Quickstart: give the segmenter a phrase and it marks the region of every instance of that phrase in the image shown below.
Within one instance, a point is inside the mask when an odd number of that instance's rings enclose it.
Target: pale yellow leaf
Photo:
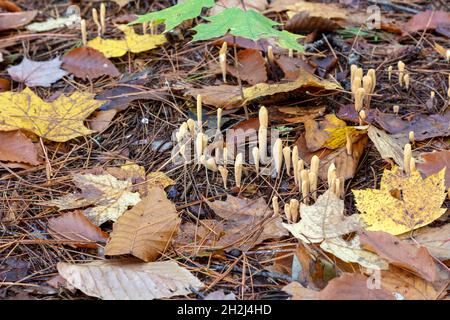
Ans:
[[[414,171],[410,176],[406,176],[396,167],[390,170],[385,170],[381,181],[380,190],[373,189],[361,190],[353,190],[355,197],[357,209],[361,212],[361,219],[368,225],[367,230],[372,231],[382,231],[397,235],[422,227],[432,222],[442,216],[447,210],[441,207],[446,197],[445,183],[444,179],[445,175],[445,168],[438,173],[423,179],[418,171]]]
[[[71,264],[60,261],[57,265],[58,273],[72,286],[91,296],[106,300],[148,300],[165,298],[175,296],[183,296],[192,292],[192,289],[197,290],[201,289],[203,286],[202,282],[193,275],[187,269],[180,267],[176,262],[171,261],[144,263],[132,261],[112,260],[104,260],[81,264]]]
[[[17,129],[24,129],[34,133],[39,136],[49,140],[60,142],[64,142],[79,136],[87,135],[93,132],[84,126],[83,122],[88,115],[101,106],[104,102],[93,99],[95,95],[90,93],[75,92],[69,97],[62,95],[58,97],[55,101],[48,103],[39,98],[31,89],[27,88],[19,93],[9,91],[0,93],[0,104],[2,107],[0,110],[0,131],[9,131]]]

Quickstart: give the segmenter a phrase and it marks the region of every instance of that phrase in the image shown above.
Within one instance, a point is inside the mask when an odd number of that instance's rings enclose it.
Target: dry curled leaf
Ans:
[[[74,138],[92,133],[92,131],[85,127],[83,122],[87,116],[102,105],[102,102],[93,99],[93,94],[82,92],[76,92],[68,97],[61,95],[51,103],[48,103],[39,98],[31,89],[26,88],[21,92],[6,92],[0,93],[0,104],[3,107],[0,111],[0,131],[10,131],[18,129],[23,129],[32,132],[41,137],[53,141],[64,142]]]
[[[344,216],[344,201],[337,197],[331,190],[327,190],[325,193],[319,196],[315,204],[309,206],[302,203],[300,205],[300,212],[301,218],[300,222],[293,224],[287,224],[283,223],[283,226],[293,234],[297,238],[307,243],[319,243],[326,239],[338,237],[355,231],[361,228],[358,215]]]
[[[25,56],[20,64],[9,68],[7,70],[12,79],[16,81],[25,83],[29,87],[34,87],[39,86],[48,87],[55,82],[59,80],[67,74],[67,72],[61,69],[61,65],[62,61],[58,57],[48,61],[39,62],[30,60],[27,58]]]
[[[382,258],[387,260],[391,264],[395,265],[402,268],[407,269],[420,276],[426,280],[432,282],[436,281],[436,273],[437,269],[434,261],[426,248],[404,242],[389,233],[379,231],[375,232],[366,231],[360,233],[361,244],[366,248],[375,253]]]
[[[73,74],[77,77],[84,79],[94,79],[103,75],[108,75],[113,77],[121,75],[120,73],[114,65],[100,52],[92,48],[86,47],[71,49],[62,59],[62,68]]]
[[[422,227],[432,222],[442,216],[447,210],[441,207],[446,197],[444,178],[445,170],[442,170],[438,173],[423,179],[418,171],[412,172],[410,176],[405,176],[396,166],[391,170],[385,170],[380,185],[380,189],[353,190],[356,202],[357,209],[361,212],[361,219],[368,225],[367,230],[372,231],[382,231],[397,235]]]
[[[58,217],[49,219],[48,224],[48,232],[56,239],[74,241],[69,244],[79,247],[96,248],[98,243],[105,244],[109,236],[98,227],[93,224],[81,211],[76,211],[64,213]]]
[[[82,264],[71,264],[63,262],[58,262],[57,267],[58,271],[61,276],[66,279],[69,284],[85,293],[85,294],[105,300],[148,300],[165,298],[175,296],[180,296],[190,294],[192,289],[198,290],[204,287],[202,283],[186,269],[181,267],[175,261],[169,261],[146,263],[132,261],[114,260],[107,260],[103,261],[98,261]]]
[[[16,29],[23,26],[28,24],[29,23],[34,19],[37,14],[37,11],[23,11],[25,12],[1,13],[0,14],[0,31],[2,31],[12,29]]]
[[[131,254],[147,262],[156,260],[167,248],[172,237],[176,234],[180,221],[177,212],[173,203],[167,199],[164,190],[159,188],[150,189],[146,198],[145,198],[131,209],[125,212],[116,222],[113,226],[113,230],[111,234],[111,239],[105,249],[105,255],[116,255]]]
[[[437,173],[446,167],[445,174],[445,182],[446,188],[450,188],[450,150],[443,150],[439,151],[430,153],[423,153],[419,156],[425,161],[422,163],[417,163],[417,168],[423,173],[427,176]]]
[[[158,35],[146,34],[142,35],[136,34],[133,28],[125,25],[120,25],[118,28],[125,34],[125,38],[120,40],[110,39],[103,39],[99,37],[92,40],[88,41],[87,46],[95,49],[104,54],[105,58],[120,57],[127,53],[127,52],[138,53],[150,50],[162,45],[167,42],[165,35]]]
[[[67,210],[85,207],[92,206],[84,210],[84,214],[96,225],[100,225],[109,220],[115,221],[131,206],[135,205],[141,200],[139,194],[128,191],[132,184],[128,181],[122,181],[118,180],[113,176],[109,174],[96,175],[90,174],[78,174],[74,175],[73,181],[78,188],[82,190],[82,193],[71,194],[46,202],[46,205],[56,206],[61,210]]]
[[[321,243],[320,247],[325,251],[331,253],[338,258],[345,262],[352,263],[357,263],[363,267],[375,270],[384,270],[388,269],[388,263],[375,254],[366,250],[361,246],[360,237],[356,235],[350,241],[346,241],[340,237],[335,238],[327,239]]]
[[[38,147],[24,134],[21,131],[17,130],[18,131],[0,132],[0,161],[5,161],[18,162],[25,163],[33,165],[37,165],[41,163],[38,153]]]

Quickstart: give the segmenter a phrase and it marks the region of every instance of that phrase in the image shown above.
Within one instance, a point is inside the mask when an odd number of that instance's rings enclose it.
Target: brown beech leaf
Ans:
[[[337,278],[332,279],[328,284],[325,289],[319,292],[319,299],[322,300],[394,300],[395,298],[392,293],[384,289],[370,289],[368,284],[370,280],[361,274],[353,273],[345,273]]]
[[[426,280],[432,282],[436,281],[436,275],[437,269],[434,261],[426,248],[404,242],[400,240],[395,236],[385,232],[379,231],[363,231],[360,235],[360,240],[363,247],[374,252],[382,258],[387,260],[392,264],[407,269],[420,276]]]
[[[88,121],[90,129],[91,129],[99,133],[100,133],[107,129],[111,123],[112,120],[117,113],[118,111],[114,109],[108,109],[110,110],[98,111],[94,112],[93,115]]]
[[[180,266],[174,261],[168,261],[145,263],[128,260],[101,260],[88,263],[80,264],[72,264],[61,262],[57,263],[57,268],[60,275],[72,286],[91,296],[106,300],[150,300],[190,294],[194,290],[200,290],[204,284],[186,269]]]
[[[238,72],[243,81],[245,81],[252,85],[267,82],[267,72],[265,64],[265,60],[260,52],[260,51],[252,49],[245,49],[238,52],[238,69],[237,71],[234,65],[228,65],[227,69],[229,73],[236,77],[238,76]]]
[[[280,67],[284,74],[284,79],[293,81],[299,77],[301,72],[306,72],[314,74],[316,68],[299,58],[291,58],[285,55],[281,55],[275,59],[275,63]]]
[[[29,23],[34,19],[37,14],[37,11],[23,11],[25,12],[1,13],[0,14],[0,31],[11,29],[15,29],[23,26],[28,24]]]
[[[432,11],[428,10],[428,11],[421,12],[412,17],[404,26],[403,29],[405,35],[409,33],[413,33],[426,30],[430,31],[434,30],[439,27],[442,27],[450,25],[450,12],[440,10],[436,11]]]
[[[117,69],[101,52],[89,47],[74,48],[62,58],[62,68],[73,74],[77,77],[84,79],[94,79],[101,76],[106,75],[114,77],[120,75],[120,73]]]
[[[98,243],[105,244],[109,236],[98,227],[93,224],[81,211],[76,211],[64,213],[58,217],[49,219],[48,224],[48,231],[55,239],[62,240],[69,240],[75,242],[70,244],[77,247],[96,248]]]
[[[166,195],[163,189],[159,188],[153,188],[149,190],[147,197],[122,215],[113,226],[113,230],[111,234],[111,238],[105,249],[105,255],[118,255],[131,254],[147,262],[156,260],[160,254],[164,252],[173,236],[176,234],[180,221],[180,219],[173,203],[167,199]]]
[[[428,153],[424,153],[420,155],[424,162],[422,163],[417,163],[417,168],[428,177],[429,176],[439,172],[445,167],[447,168],[445,174],[445,180],[446,188],[450,188],[450,150],[444,150],[436,152]]]
[[[419,244],[427,248],[432,256],[438,259],[443,261],[450,260],[450,223],[443,226],[431,228],[427,226],[413,231],[413,233],[409,233],[400,237],[405,241],[412,244]]]
[[[7,161],[24,163],[33,165],[37,165],[41,163],[39,159],[38,152],[38,148],[25,134],[18,130],[13,131],[5,132],[0,132],[0,161]]]

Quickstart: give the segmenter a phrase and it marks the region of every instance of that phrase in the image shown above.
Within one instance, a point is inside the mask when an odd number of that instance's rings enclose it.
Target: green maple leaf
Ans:
[[[204,7],[209,8],[213,7],[215,4],[215,0],[186,0],[186,1],[165,9],[155,12],[148,13],[139,17],[137,20],[133,21],[130,25],[142,23],[146,22],[163,23],[165,24],[165,30],[168,31],[173,29],[185,21],[191,19],[198,17]]]
[[[303,47],[296,40],[302,36],[291,33],[287,31],[280,31],[272,27],[280,25],[280,24],[253,10],[249,10],[245,11],[240,8],[232,7],[234,8],[227,8],[217,15],[203,18],[211,23],[200,24],[193,28],[197,33],[193,36],[193,41],[206,40],[223,36],[228,33],[234,36],[242,37],[256,41],[263,38],[274,38],[281,47],[289,49],[294,49],[299,51],[303,51]]]

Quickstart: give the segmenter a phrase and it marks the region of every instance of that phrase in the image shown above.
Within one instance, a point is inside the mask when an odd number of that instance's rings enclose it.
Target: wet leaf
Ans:
[[[126,54],[127,52],[138,53],[150,50],[162,45],[167,42],[165,35],[156,35],[148,34],[140,35],[135,33],[134,29],[125,25],[119,25],[118,27],[125,35],[124,39],[119,40],[111,39],[103,39],[99,37],[92,40],[88,41],[87,46],[92,48],[104,54],[105,58],[120,57]]]
[[[60,198],[49,201],[45,205],[56,206],[61,210],[67,210],[91,206],[83,211],[86,216],[96,225],[100,225],[109,220],[115,221],[131,206],[135,205],[141,200],[139,194],[128,191],[132,184],[128,181],[121,181],[109,174],[95,175],[89,173],[87,174],[75,174],[73,180],[76,186],[81,189],[81,193],[69,194]]]
[[[62,68],[73,74],[77,77],[85,79],[94,79],[103,75],[118,76],[121,74],[114,65],[100,52],[92,48],[86,47],[71,49],[62,59]]]
[[[397,235],[413,230],[426,225],[441,217],[447,210],[441,207],[446,197],[444,178],[445,170],[442,170],[438,173],[423,179],[418,171],[413,171],[409,177],[400,172],[399,167],[395,167],[391,170],[385,170],[380,185],[380,189],[352,190],[354,194],[357,208],[361,213],[361,219],[368,225],[367,230],[372,231],[382,231]],[[401,198],[394,197],[395,193],[401,193]]]
[[[88,115],[101,106],[102,102],[93,99],[93,95],[89,93],[77,92],[68,97],[61,95],[50,104],[42,100],[30,89],[26,88],[21,93],[11,92],[6,92],[0,93],[0,103],[3,107],[0,113],[0,131],[10,131],[20,128],[34,133],[43,138],[54,141],[60,142],[64,142],[74,138],[92,133],[93,132],[84,126],[83,122]]]
[[[0,132],[0,161],[5,161],[18,162],[25,163],[33,165],[37,165],[41,163],[38,153],[38,148],[26,135],[19,131],[10,131],[8,132]]]
[[[379,231],[375,232],[365,231],[360,234],[361,242],[364,248],[374,252],[382,258],[387,260],[391,264],[395,265],[401,268],[407,269],[420,276],[426,280],[432,282],[436,281],[436,264],[426,248],[404,242],[400,240],[396,237],[388,233]]]
[[[152,188],[144,199],[132,208],[121,215],[114,225],[110,240],[105,249],[105,255],[118,255],[131,254],[147,262],[156,260],[167,248],[172,237],[176,234],[180,221],[180,219],[173,203],[168,200],[163,189],[159,188]]]
[[[58,217],[49,219],[48,224],[49,233],[56,239],[61,240],[69,240],[75,242],[70,244],[79,247],[96,248],[98,243],[105,244],[109,237],[107,233],[103,232],[99,227],[94,225],[81,211],[76,211],[64,213]]]
[[[326,239],[338,237],[355,231],[362,227],[358,215],[344,216],[344,201],[339,198],[331,191],[327,190],[325,193],[319,196],[315,204],[309,206],[302,203],[300,205],[300,212],[301,218],[300,222],[293,224],[289,224],[283,223],[283,226],[293,234],[297,238],[307,243],[319,243]]]
[[[450,188],[450,150],[443,150],[439,151],[430,153],[423,153],[419,156],[425,161],[422,163],[417,163],[417,167],[421,172],[425,174],[425,176],[429,176],[437,173],[446,167],[445,174],[445,184],[446,188]]]
[[[29,87],[34,87],[39,86],[48,87],[55,82],[59,80],[63,77],[68,74],[68,73],[60,68],[62,62],[58,57],[48,61],[39,62],[30,60],[27,58],[25,56],[20,64],[9,68],[7,70],[12,79],[16,81],[25,83]]]
[[[190,294],[192,289],[198,290],[204,285],[186,269],[181,267],[175,261],[169,261],[145,263],[131,261],[111,260],[104,261],[98,261],[82,264],[71,264],[63,262],[58,262],[57,267],[58,271],[62,277],[66,279],[68,283],[88,295],[105,300],[150,300]]]
[[[37,14],[37,11],[23,11],[25,12],[1,13],[0,14],[0,31],[19,28],[29,23],[34,19]]]

